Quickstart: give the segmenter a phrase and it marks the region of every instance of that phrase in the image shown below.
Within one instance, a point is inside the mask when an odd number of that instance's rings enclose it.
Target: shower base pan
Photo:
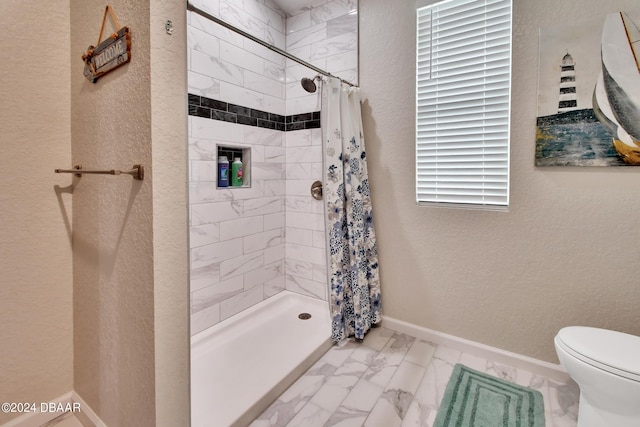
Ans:
[[[225,426],[247,426],[273,402],[331,347],[328,302],[286,291],[272,297],[193,336],[191,342],[191,426],[196,427]],[[299,318],[300,313],[307,313],[312,316],[306,319],[304,315]]]

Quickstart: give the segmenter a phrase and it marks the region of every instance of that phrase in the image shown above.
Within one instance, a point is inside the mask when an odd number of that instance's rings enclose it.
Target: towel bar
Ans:
[[[110,170],[83,170],[81,165],[74,165],[73,169],[55,169],[55,173],[72,173],[79,177],[80,177],[84,174],[102,174],[117,175],[126,174],[130,175],[135,179],[140,180],[144,180],[144,166],[140,165],[134,165],[131,170],[127,170],[125,171],[112,169]]]

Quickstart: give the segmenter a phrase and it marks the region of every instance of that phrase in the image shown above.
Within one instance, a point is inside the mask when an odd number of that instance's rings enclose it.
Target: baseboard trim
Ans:
[[[511,366],[518,369],[522,369],[542,376],[562,382],[568,382],[569,376],[561,366],[497,348],[423,327],[387,316],[383,316],[383,326],[396,331],[408,334],[435,344],[442,345]]]
[[[76,416],[81,422],[85,427],[107,427],[105,423],[104,423],[87,403],[73,390],[71,398],[73,402],[79,403],[81,408],[81,412],[76,413]]]
[[[106,424],[100,420],[100,419],[91,408],[74,390],[47,402],[35,403],[35,412],[26,413],[4,424],[0,427],[43,427],[54,426],[59,420],[72,414],[86,427],[106,427]],[[58,411],[59,408],[70,409],[66,412]]]

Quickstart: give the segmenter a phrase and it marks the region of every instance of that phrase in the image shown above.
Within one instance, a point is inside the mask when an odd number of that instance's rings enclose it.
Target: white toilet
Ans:
[[[555,337],[555,348],[561,364],[580,388],[578,427],[640,427],[640,337],[609,330],[579,326],[572,326],[561,329]]]

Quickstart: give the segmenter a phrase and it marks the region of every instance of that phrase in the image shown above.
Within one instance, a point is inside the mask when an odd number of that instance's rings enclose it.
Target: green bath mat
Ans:
[[[473,370],[461,364],[457,364],[454,369],[446,388],[444,396],[433,427],[545,427],[543,396],[538,391],[499,379],[484,373]]]

